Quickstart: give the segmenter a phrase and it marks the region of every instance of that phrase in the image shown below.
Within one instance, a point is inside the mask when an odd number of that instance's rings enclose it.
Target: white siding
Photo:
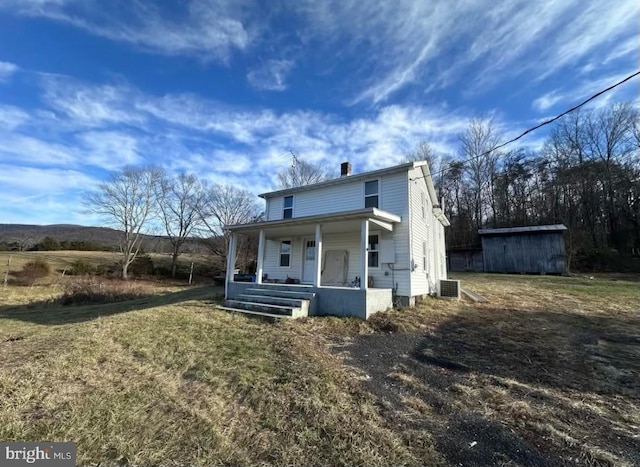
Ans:
[[[399,191],[406,190],[407,173],[402,172],[381,177],[354,181],[293,194],[294,200],[294,206],[293,217],[300,217],[355,210],[364,208],[364,182],[371,180],[380,180],[379,208],[399,215],[407,209],[402,202],[406,199],[406,192],[403,197]],[[283,196],[269,198],[267,220],[283,219]]]
[[[395,262],[392,266],[381,263],[379,268],[369,268],[369,274],[373,279],[375,288],[392,288],[397,284],[397,296],[411,296],[410,270],[412,257],[409,242],[409,205],[408,172],[401,172],[380,177],[379,208],[401,217],[401,222],[394,224],[393,233],[379,229],[371,222],[370,233],[379,235],[381,239],[394,239]],[[364,208],[364,182],[372,179],[364,179],[329,187],[294,194],[294,218],[298,217],[354,210]],[[279,251],[279,241],[269,240],[265,246],[264,272],[271,279],[286,279],[287,275],[294,278],[302,278],[302,238],[292,238],[292,259],[290,268],[282,268],[278,267]],[[343,234],[324,234],[323,239],[323,251],[334,249],[347,249],[349,253],[348,282],[354,280],[356,276],[360,276],[360,234],[359,230]],[[269,198],[267,213],[267,220],[282,219],[283,197]]]
[[[267,200],[267,204],[266,209],[267,216],[266,220],[268,221],[282,219],[283,217],[283,197],[277,197],[275,198],[271,198]]]
[[[302,239],[298,237],[291,238],[289,237],[280,239],[267,239],[265,246],[263,270],[263,274],[267,274],[269,279],[278,279],[283,280],[289,277],[298,279],[301,277]],[[292,247],[290,267],[279,267],[280,244],[281,240],[292,240]]]
[[[409,175],[414,181],[410,182],[410,187],[411,225],[412,229],[411,240],[411,251],[414,267],[411,277],[411,296],[417,296],[427,294],[436,291],[436,286],[439,275],[437,271],[440,260],[438,255],[440,249],[436,232],[440,223],[433,214],[431,200],[428,194],[426,182],[420,169],[414,169]],[[427,250],[427,271],[423,267],[423,242],[426,242]],[[423,218],[422,200],[424,195],[425,202],[425,218]]]
[[[396,270],[392,272],[390,265],[382,264],[380,269],[370,271],[370,275],[374,277],[374,287],[394,287],[396,283],[398,287],[396,294],[400,296],[409,296],[410,290],[409,270],[410,266],[409,232],[408,181],[408,171],[384,176],[381,181],[381,191],[380,208],[384,210],[400,216],[402,221],[394,225],[393,233],[385,232],[382,238],[393,238],[395,247],[395,263],[392,267]],[[387,272],[387,276],[383,275]]]

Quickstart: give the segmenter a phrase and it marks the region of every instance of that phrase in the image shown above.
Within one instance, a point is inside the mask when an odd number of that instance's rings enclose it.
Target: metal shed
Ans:
[[[482,250],[480,246],[473,248],[453,248],[447,251],[447,270],[453,272],[484,272]]]
[[[491,229],[482,229],[478,231],[481,237],[485,272],[544,274],[566,274],[566,257],[564,245],[563,232],[568,229],[562,224],[556,225],[549,225]]]

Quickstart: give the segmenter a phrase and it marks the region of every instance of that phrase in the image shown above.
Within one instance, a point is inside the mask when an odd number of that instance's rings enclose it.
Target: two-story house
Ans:
[[[441,280],[447,278],[444,229],[449,223],[437,199],[427,162],[419,161],[352,175],[350,163],[342,163],[340,178],[309,185],[260,194],[266,200],[266,220],[257,223],[227,226],[231,234],[225,289],[225,308],[248,310],[258,313],[294,316],[326,314],[367,318],[373,313],[398,305],[413,305],[417,297],[438,294]],[[256,274],[256,282],[234,282],[237,236],[242,234],[258,235],[259,239]]]

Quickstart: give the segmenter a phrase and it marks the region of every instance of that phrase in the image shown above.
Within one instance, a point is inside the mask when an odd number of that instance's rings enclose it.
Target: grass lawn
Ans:
[[[189,465],[459,465],[638,465],[640,418],[640,282],[620,280],[534,276],[463,275],[464,284],[490,300],[482,304],[429,300],[417,308],[380,313],[367,323],[353,319],[317,318],[272,323],[218,311],[213,307],[223,292],[218,288],[151,285],[153,292],[135,300],[101,305],[63,306],[57,301],[61,285],[0,288],[0,440],[66,440],[78,442],[78,464]]]

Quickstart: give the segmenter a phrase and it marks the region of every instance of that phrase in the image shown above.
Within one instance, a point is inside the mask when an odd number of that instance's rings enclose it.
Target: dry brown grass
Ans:
[[[172,292],[120,304],[62,307],[40,288],[19,288],[20,293],[36,291],[43,301],[13,300],[6,295],[0,308],[0,374],[0,440],[70,440],[78,443],[79,464],[190,465],[345,465],[419,465],[426,459],[436,466],[439,456],[426,440],[421,450],[413,450],[385,424],[376,407],[374,398],[358,385],[340,358],[332,354],[324,337],[301,334],[289,323],[268,323],[218,311],[210,301],[220,289],[203,288]]]
[[[0,289],[0,440],[76,440],[80,464],[265,465],[456,465],[447,457],[450,449],[470,450],[462,419],[490,433],[505,432],[570,465],[633,465],[630,443],[636,443],[640,423],[638,314],[640,301],[635,282],[576,278],[543,278],[467,275],[464,282],[491,300],[487,305],[430,300],[420,307],[381,313],[368,322],[353,319],[319,318],[270,323],[218,311],[213,307],[222,290],[206,287],[189,289],[149,284],[149,295],[126,302],[65,307],[55,300],[63,293],[63,284]],[[419,345],[396,360],[382,362],[389,367],[387,394],[397,394],[397,404],[368,391],[369,378],[351,361],[345,359],[350,343],[364,335],[392,338],[416,332]],[[503,461],[504,465],[532,465],[522,461]]]
[[[444,431],[460,417],[494,423],[556,458],[555,463],[600,466],[631,466],[640,463],[640,285],[636,280],[613,280],[609,278],[464,275],[464,285],[488,298],[489,304],[441,302],[426,303],[420,308],[384,313],[376,319],[396,323],[398,330],[425,333],[419,345],[412,349],[410,359],[390,363],[388,377],[405,396],[398,406],[404,425],[422,423],[423,428],[432,432]],[[394,345],[392,335],[387,345]]]

